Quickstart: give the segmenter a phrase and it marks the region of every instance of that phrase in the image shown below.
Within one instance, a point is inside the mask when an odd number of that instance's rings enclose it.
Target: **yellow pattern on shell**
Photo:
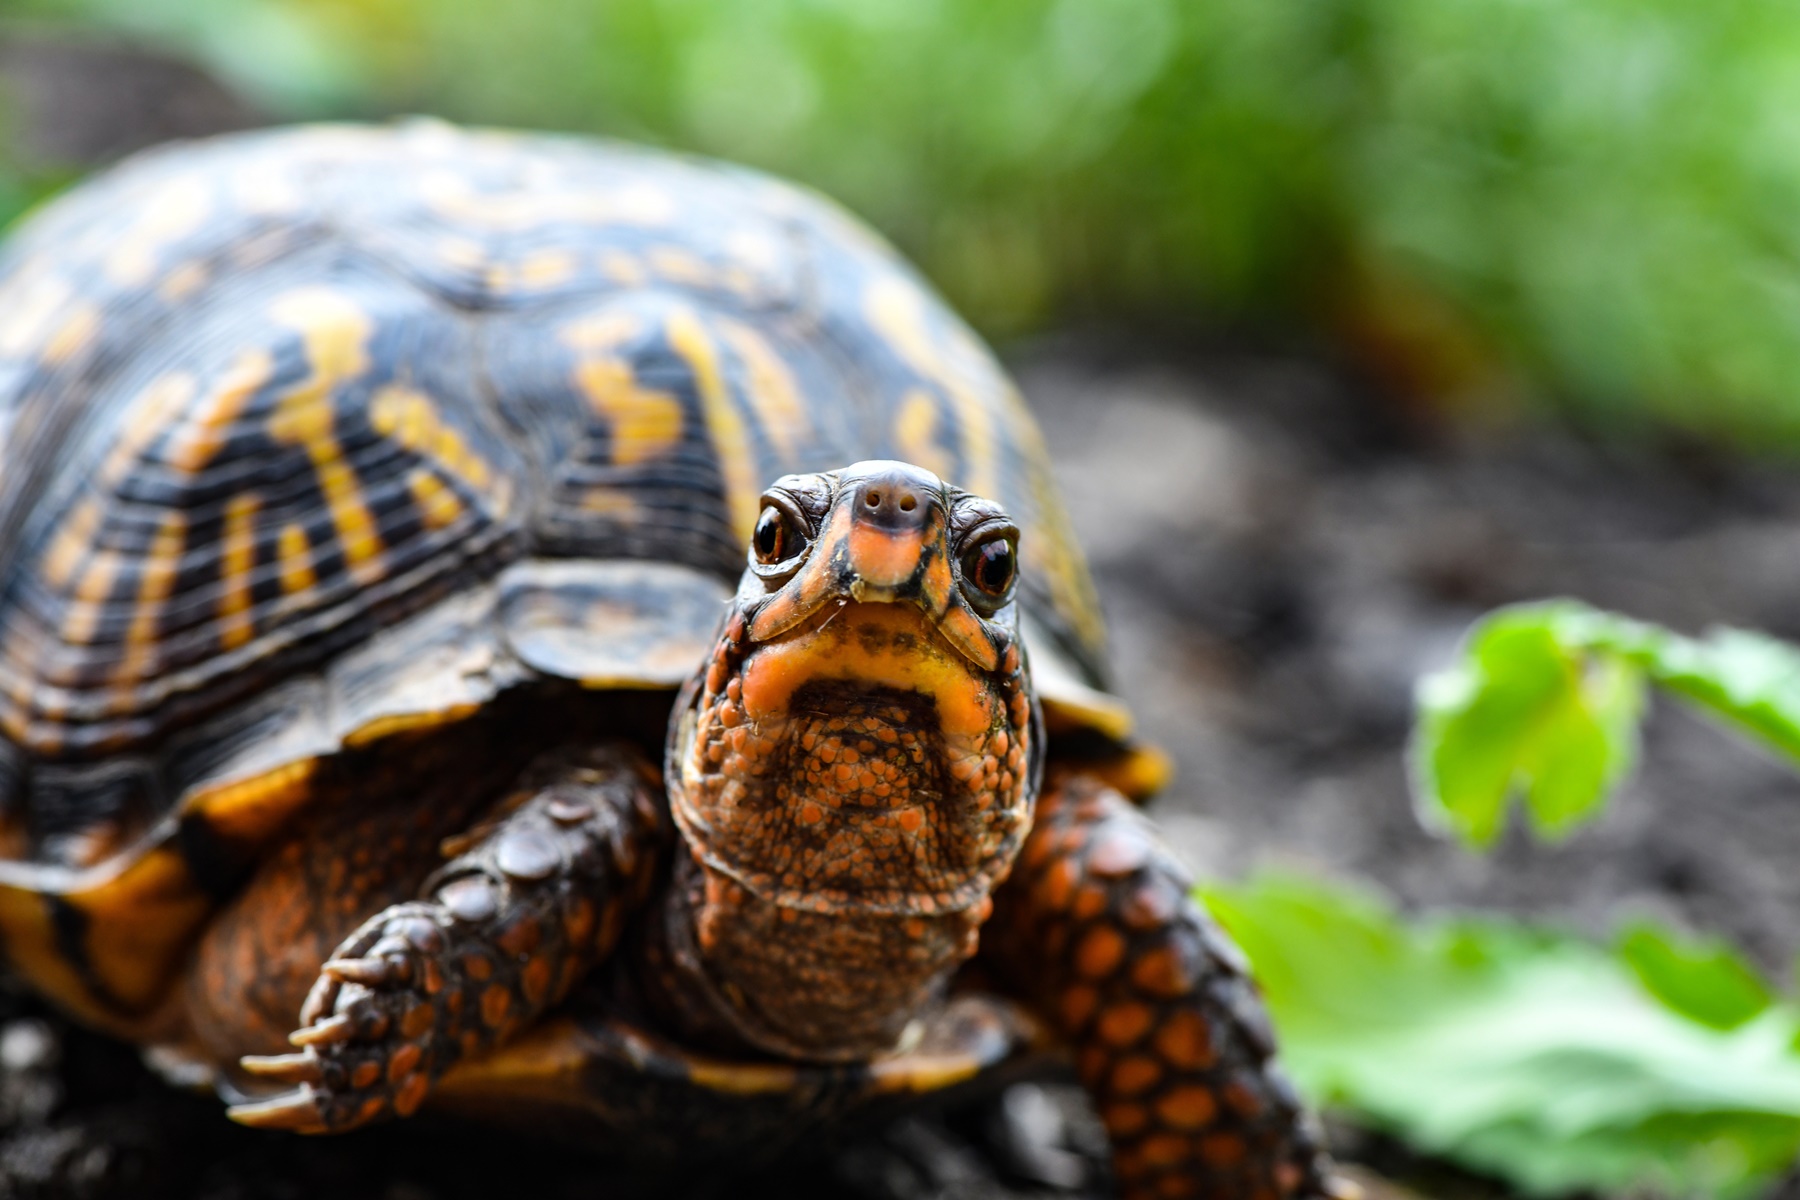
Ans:
[[[192,401],[197,385],[194,376],[188,372],[175,371],[156,379],[135,397],[123,423],[124,427],[113,448],[101,466],[99,477],[101,483],[108,487],[116,485],[137,466],[150,443],[166,432],[173,416]]]
[[[266,773],[210,785],[185,797],[180,804],[184,813],[203,812],[212,831],[227,842],[254,843],[274,832],[291,813],[302,805],[310,794],[309,785],[318,768],[317,758],[306,758],[285,764]]]
[[[115,551],[99,550],[90,558],[76,586],[75,597],[66,610],[63,631],[64,641],[71,644],[87,644],[96,631],[103,606],[110,597],[120,566],[120,555]]]
[[[669,341],[690,367],[720,467],[733,531],[741,543],[747,544],[757,520],[762,483],[751,447],[749,429],[730,396],[721,372],[717,349],[697,315],[687,309],[678,309],[669,316],[666,330]]]
[[[601,351],[613,349],[637,336],[645,328],[642,320],[634,314],[610,311],[604,311],[597,314],[571,321],[561,330],[559,338],[564,344],[578,351]]]
[[[309,540],[304,528],[296,523],[288,523],[281,529],[278,541],[279,577],[284,594],[291,596],[304,592],[316,585],[317,576]]]
[[[716,276],[710,265],[703,259],[689,250],[675,246],[657,246],[648,250],[645,256],[650,266],[659,276],[671,282],[698,288],[710,287]]]
[[[268,381],[273,371],[273,358],[265,350],[251,350],[244,353],[229,367],[206,397],[192,409],[173,435],[166,456],[171,465],[189,474],[197,473],[215,458],[249,401]]]
[[[302,336],[312,375],[281,397],[270,420],[269,433],[278,441],[303,447],[310,457],[338,535],[340,549],[353,578],[362,583],[373,582],[383,574],[380,558],[384,546],[359,484],[336,441],[334,399],[341,386],[368,370],[367,343],[373,327],[366,313],[342,293],[323,287],[291,291],[273,302],[270,315]]]
[[[32,351],[46,335],[56,318],[61,315],[74,292],[73,286],[65,276],[43,273],[28,277],[26,281],[7,290],[3,315],[0,315],[0,356],[20,357]]]
[[[91,344],[101,325],[100,309],[90,303],[80,303],[71,307],[44,344],[40,358],[46,366],[58,366],[72,359]]]
[[[760,332],[742,322],[723,317],[715,319],[719,332],[745,368],[748,399],[759,420],[759,426],[773,443],[786,469],[796,469],[800,440],[810,433],[810,422],[796,382],[788,366]]]
[[[209,273],[205,263],[190,261],[176,266],[165,274],[157,289],[158,296],[167,303],[173,304],[181,302],[197,290],[207,281]]]
[[[408,487],[427,527],[436,531],[449,526],[462,514],[463,506],[456,494],[435,475],[422,467],[414,467],[408,474]]]
[[[481,705],[474,703],[462,703],[431,711],[398,713],[381,716],[345,735],[343,741],[344,745],[352,748],[361,747],[400,733],[432,728],[465,720],[479,711]]]
[[[115,675],[117,681],[128,684],[148,676],[157,636],[157,626],[165,605],[174,588],[186,542],[187,518],[180,512],[165,513],[140,569],[139,590],[132,619],[125,636],[124,652]]]
[[[47,584],[60,589],[69,583],[82,556],[92,548],[102,513],[101,502],[97,496],[89,495],[80,501],[64,519],[62,525],[43,558],[40,573]]]
[[[611,281],[625,287],[641,286],[648,278],[648,271],[638,259],[623,251],[607,250],[599,255],[597,264],[601,272]]]
[[[864,298],[864,314],[897,354],[915,372],[939,386],[956,410],[963,447],[961,477],[949,477],[958,485],[980,496],[997,495],[994,414],[987,397],[971,382],[971,355],[980,353],[978,348],[955,343],[946,349],[933,335],[928,324],[928,299],[918,287],[897,274],[880,276],[868,289]]]
[[[943,479],[951,478],[953,463],[950,453],[937,437],[940,411],[938,400],[926,390],[914,388],[902,398],[894,419],[893,438],[901,457],[931,471]]]
[[[683,408],[678,398],[671,393],[642,387],[628,363],[618,358],[598,358],[581,363],[576,369],[576,381],[594,411],[608,421],[611,438],[612,461],[620,465],[632,465],[658,458],[679,444],[683,425]]]
[[[212,212],[213,202],[210,191],[200,179],[191,176],[177,178],[147,196],[137,197],[133,206],[140,215],[134,223],[115,244],[103,266],[110,280],[122,286],[138,286],[149,282],[156,272],[161,253],[169,245],[198,230]]]
[[[227,504],[222,542],[221,570],[222,586],[218,601],[221,644],[227,649],[234,649],[250,641],[254,633],[251,586],[256,556],[256,518],[261,506],[261,499],[253,493],[239,493]]]
[[[439,407],[431,397],[418,390],[398,385],[389,385],[378,392],[371,402],[370,423],[377,432],[425,459],[478,493],[487,493],[494,484],[494,473],[486,460],[470,448],[460,433],[442,419]],[[497,500],[503,500],[511,485],[502,479]]]
[[[567,251],[545,250],[531,255],[516,263],[501,263],[488,267],[488,286],[496,292],[526,291],[549,288],[565,282],[574,277],[577,267],[575,256]]]

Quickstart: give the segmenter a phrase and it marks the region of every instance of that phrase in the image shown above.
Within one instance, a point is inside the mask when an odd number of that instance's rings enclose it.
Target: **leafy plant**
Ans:
[[[1410,756],[1416,800],[1422,819],[1476,846],[1489,845],[1504,827],[1513,797],[1521,797],[1531,826],[1541,837],[1559,838],[1596,814],[1635,760],[1645,683],[1654,684],[1793,761],[1800,762],[1800,650],[1763,634],[1720,628],[1699,639],[1563,599],[1503,608],[1473,626],[1456,663],[1419,681]]]
[[[1204,889],[1204,900],[1252,959],[1279,1027],[1284,1059],[1311,1100],[1339,1107],[1422,1148],[1506,1179],[1530,1195],[1648,1190],[1668,1196],[1731,1198],[1753,1195],[1800,1154],[1800,1009],[1775,1002],[1751,968],[1720,946],[1689,946],[1645,924],[1631,928],[1613,953],[1559,932],[1494,918],[1430,919],[1410,924],[1368,893],[1283,878],[1267,878],[1245,885]]]

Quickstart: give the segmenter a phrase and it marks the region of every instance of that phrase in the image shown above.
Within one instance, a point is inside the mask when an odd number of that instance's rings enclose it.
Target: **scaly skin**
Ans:
[[[562,1001],[575,981],[616,947],[626,920],[648,894],[666,837],[666,818],[653,797],[654,773],[627,747],[605,747],[577,755],[556,755],[535,765],[485,826],[463,839],[470,845],[427,882],[422,899],[390,906],[365,922],[326,962],[300,1013],[301,1027],[290,1037],[300,1053],[242,1060],[249,1074],[298,1086],[294,1091],[231,1110],[239,1122],[311,1133],[341,1132],[386,1117],[412,1115],[448,1067],[497,1046]]]
[[[1036,823],[1012,878],[997,893],[986,947],[1001,976],[1074,1047],[1079,1077],[1093,1097],[1109,1133],[1121,1195],[1129,1200],[1190,1197],[1249,1199],[1345,1195],[1331,1178],[1320,1140],[1278,1063],[1268,1019],[1242,955],[1191,896],[1191,878],[1127,798],[1089,776],[1054,779],[1040,798]]]

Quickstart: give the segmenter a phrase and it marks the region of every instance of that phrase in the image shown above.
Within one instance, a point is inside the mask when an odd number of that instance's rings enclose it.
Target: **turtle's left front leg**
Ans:
[[[1033,829],[1010,879],[996,894],[994,913],[983,934],[983,952],[1014,992],[1037,1005],[1073,1048],[1079,1077],[1095,1101],[1112,1143],[1120,1193],[1129,1200],[1188,1197],[1216,1200],[1321,1200],[1353,1194],[1332,1176],[1319,1137],[1277,1062],[1267,1016],[1242,956],[1192,896],[1190,876],[1128,799],[1095,778],[1069,774],[1046,782]]]
[[[229,1115],[245,1124],[313,1133],[336,1132],[417,1110],[438,1077],[456,1062],[492,1049],[562,1000],[576,980],[615,948],[629,913],[643,902],[652,884],[668,832],[652,774],[633,751],[613,746],[600,751],[554,757],[534,767],[483,827],[461,840],[465,848],[427,882],[422,899],[391,906],[368,920],[337,948],[306,999],[292,1040],[299,1053],[242,1059],[246,1073],[299,1086],[275,1098],[233,1107]]]

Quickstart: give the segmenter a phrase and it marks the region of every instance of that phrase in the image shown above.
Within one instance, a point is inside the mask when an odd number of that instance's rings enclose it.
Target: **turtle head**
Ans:
[[[1020,645],[1016,604],[1019,528],[1000,507],[904,462],[870,460],[833,472],[783,477],[765,492],[741,584],[719,642],[676,710],[667,772],[675,817],[698,859],[767,903],[817,913],[970,917],[970,950],[991,889],[1008,871],[1028,826],[1041,763],[1040,723]]]

